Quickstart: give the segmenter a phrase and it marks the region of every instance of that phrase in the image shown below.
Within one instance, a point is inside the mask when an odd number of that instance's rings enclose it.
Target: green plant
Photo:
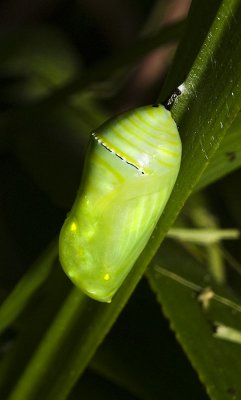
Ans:
[[[119,72],[161,43],[181,37],[179,46],[159,100],[166,98],[181,82],[185,81],[185,91],[173,108],[172,113],[182,135],[183,153],[181,169],[175,188],[151,239],[111,304],[102,304],[88,298],[70,284],[58,265],[56,240],[21,278],[13,290],[6,296],[2,288],[4,300],[0,309],[0,330],[2,334],[2,357],[0,365],[0,397],[12,400],[84,398],[138,398],[142,399],[169,398],[205,398],[205,394],[194,373],[165,324],[157,304],[160,303],[173,331],[211,399],[225,400],[241,398],[240,370],[241,348],[228,334],[224,337],[214,332],[218,325],[232,327],[238,333],[241,328],[240,300],[239,296],[240,272],[238,245],[224,246],[221,241],[225,232],[218,225],[240,226],[240,195],[237,190],[240,180],[240,170],[207,190],[199,191],[240,166],[241,162],[240,116],[241,100],[241,26],[239,22],[241,15],[241,2],[237,0],[209,1],[192,3],[187,21],[166,29],[152,37],[140,38],[132,48],[79,75],[71,70],[71,79],[46,85],[44,96],[35,90],[24,104],[2,112],[1,119],[2,135],[1,148],[13,152],[40,187],[44,189],[55,204],[69,207],[74,195],[75,185],[70,183],[70,175],[75,183],[79,180],[78,155],[74,158],[76,143],[82,148],[87,136],[83,134],[97,125],[107,117],[100,109],[95,98],[87,92],[92,83],[104,80],[110,73]],[[56,124],[62,133],[71,124],[72,151],[68,154],[64,142],[57,152],[53,142],[40,133],[40,129],[50,131]],[[160,244],[179,214],[175,228],[188,229],[193,235],[190,241],[179,229],[180,240],[166,239],[159,251]],[[149,287],[142,281],[117,323],[115,323],[145,271]],[[12,250],[11,243],[14,227],[10,226],[5,235],[7,254]],[[32,213],[28,201],[25,197],[21,203],[22,224],[26,213]],[[37,237],[41,243],[37,250],[44,249],[46,242],[45,230],[42,225]],[[54,207],[56,227],[63,221],[63,214]],[[204,228],[210,232],[209,242],[205,242],[200,234]],[[31,242],[31,230],[26,226],[25,247]],[[235,268],[227,273],[224,267],[224,261]],[[13,215],[19,218],[19,210],[12,205]],[[47,203],[44,210],[51,215],[52,209]],[[31,221],[36,220],[36,208],[31,215]],[[221,211],[216,192],[222,197]],[[227,237],[237,236],[235,232],[228,232]],[[88,365],[89,371],[79,380]],[[22,177],[21,184],[29,187]],[[96,384],[99,393],[93,392]],[[214,203],[216,212],[211,211]]]

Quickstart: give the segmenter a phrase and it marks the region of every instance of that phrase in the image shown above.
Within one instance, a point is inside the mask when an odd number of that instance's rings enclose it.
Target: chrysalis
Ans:
[[[135,262],[147,243],[166,204],[175,183],[179,170],[181,158],[181,142],[176,125],[169,111],[162,105],[141,107],[124,113],[108,121],[92,133],[83,176],[79,191],[71,211],[68,215],[60,234],[60,258],[63,269],[76,286],[92,298],[104,302],[109,302],[124,280]]]

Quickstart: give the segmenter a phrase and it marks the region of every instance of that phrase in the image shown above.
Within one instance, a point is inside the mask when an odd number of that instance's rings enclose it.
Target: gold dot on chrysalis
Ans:
[[[110,276],[107,272],[104,276],[104,280],[106,281],[110,280]]]
[[[70,226],[70,228],[71,232],[75,232],[77,229],[77,224],[74,222],[72,222]]]

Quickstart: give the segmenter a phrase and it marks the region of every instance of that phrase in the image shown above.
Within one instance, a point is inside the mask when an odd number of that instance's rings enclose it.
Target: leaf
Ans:
[[[208,393],[213,400],[228,400],[241,397],[240,371],[241,367],[241,346],[224,340],[215,338],[214,334],[216,320],[241,331],[241,307],[238,303],[239,299],[232,297],[228,290],[218,286],[212,281],[205,268],[191,257],[178,245],[169,241],[164,243],[156,259],[147,271],[148,280],[162,307],[164,313],[169,320],[177,338],[197,372],[201,381],[205,384]],[[216,294],[206,302],[206,308],[198,299],[198,295],[208,286]]]
[[[135,394],[138,398],[146,400],[165,398],[169,400],[186,399],[207,400],[204,387],[200,384],[199,380],[181,349],[169,327],[168,322],[160,313],[159,307],[153,294],[148,286],[147,282],[143,279],[137,287],[133,295],[112,330],[98,350],[91,362],[90,367],[101,375],[129,390],[129,392]]]
[[[241,165],[241,114],[239,113],[228,130],[226,135],[218,150],[215,155],[211,160],[209,165],[207,169],[201,178],[197,186],[198,191],[199,190],[240,167]]]
[[[58,253],[57,248],[56,242],[50,245],[49,247],[23,277],[18,283],[11,293],[1,305],[0,308],[0,332],[1,332],[12,324],[20,313],[22,312],[26,305],[30,300],[33,295],[37,290],[43,283],[47,278],[50,273]]]

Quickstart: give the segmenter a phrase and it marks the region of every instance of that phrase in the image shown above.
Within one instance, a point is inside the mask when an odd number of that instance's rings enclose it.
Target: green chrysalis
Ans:
[[[79,191],[71,211],[68,215],[60,234],[60,260],[64,270],[75,285],[92,298],[105,302],[109,302],[124,280],[148,241],[165,206],[175,183],[179,170],[181,158],[181,142],[176,125],[169,111],[163,105],[155,105],[142,107],[126,112],[108,121],[92,133],[82,181]]]

